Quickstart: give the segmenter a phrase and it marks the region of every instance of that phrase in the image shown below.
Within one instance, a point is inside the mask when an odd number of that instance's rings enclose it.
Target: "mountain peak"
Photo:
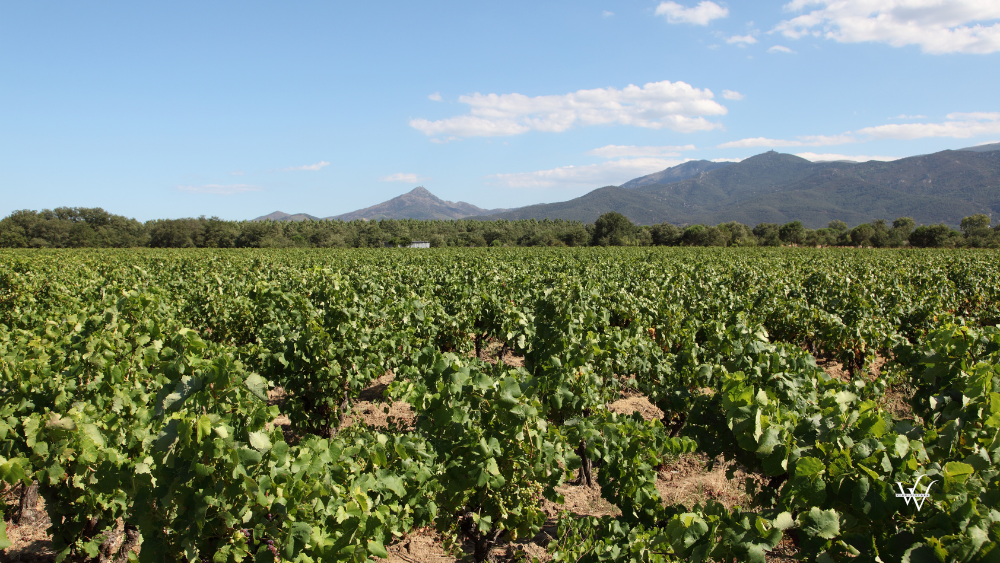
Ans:
[[[782,153],[772,150],[745,159],[740,162],[780,162],[809,163],[810,161],[798,156],[786,153]]]
[[[496,215],[495,219],[570,219],[592,223],[604,212],[617,211],[637,223],[714,224],[736,221],[749,225],[798,221],[811,228],[817,228],[835,219],[858,225],[874,218],[913,217],[918,223],[958,225],[963,217],[1000,209],[1000,152],[985,145],[977,151],[946,151],[888,162],[872,161],[866,163],[814,162],[789,154],[766,152],[678,182],[661,182],[626,188],[639,179],[623,184],[623,188],[600,188],[571,201],[525,207]]]
[[[279,221],[286,218],[292,215],[279,210],[263,216],[253,219],[256,221],[266,220]]]
[[[329,218],[348,221],[362,219],[367,220],[390,219],[460,219],[465,217],[486,215],[506,210],[486,210],[465,202],[453,202],[442,200],[421,185],[410,191],[382,203],[363,209]]]
[[[263,221],[268,220],[277,222],[288,221],[319,220],[319,217],[303,213],[290,214],[279,211],[276,211],[267,215],[261,216],[254,219],[251,221]]]
[[[730,164],[729,162],[721,162],[717,163],[705,160],[698,160],[696,161],[689,161],[646,176],[634,179],[622,184],[620,187],[625,188],[635,188],[655,184],[668,184],[680,181],[703,174]]]

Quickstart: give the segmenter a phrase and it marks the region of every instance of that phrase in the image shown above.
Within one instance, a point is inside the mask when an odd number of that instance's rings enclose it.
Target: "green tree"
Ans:
[[[170,248],[180,248],[197,247],[196,241],[201,237],[201,225],[196,219],[178,219],[174,220],[159,220],[148,223],[147,227],[149,234],[149,245],[153,247]]]
[[[690,225],[684,229],[680,236],[680,243],[686,246],[699,246],[700,237],[707,227],[702,224],[697,224],[695,225]]]
[[[681,234],[681,229],[670,223],[665,222],[651,227],[650,232],[653,244],[663,246],[673,246],[678,244]]]
[[[884,219],[876,219],[870,224],[874,232],[870,238],[872,246],[880,248],[891,246],[892,244],[889,227]]]
[[[197,241],[197,245],[201,247],[214,248],[229,248],[234,246],[239,232],[234,223],[230,221],[226,221],[214,216],[208,219],[202,217],[198,219],[202,226],[200,235]]]
[[[752,231],[757,238],[761,246],[781,246],[781,241],[779,232],[780,228],[779,225],[775,223],[759,223]]]
[[[863,223],[850,230],[849,235],[851,243],[855,246],[861,247],[866,246],[872,246],[872,237],[876,234],[876,230],[871,224]]]
[[[915,220],[910,217],[900,217],[893,221],[892,228],[895,229],[899,229],[909,235],[916,226]]]
[[[752,246],[756,245],[756,240],[748,226],[736,221],[726,223],[722,223],[716,226],[719,230],[724,232],[728,238],[726,246]]]
[[[967,238],[973,236],[980,236],[985,234],[988,232],[991,221],[990,217],[984,214],[976,214],[962,219],[960,226],[963,233]]]
[[[576,222],[568,226],[557,236],[561,241],[568,246],[586,246],[589,239],[589,235],[584,227],[582,223]]]
[[[931,248],[954,247],[960,238],[960,234],[944,224],[937,224],[939,225],[921,226],[917,227],[909,237],[909,242],[911,246],[923,248]]]
[[[715,226],[697,225],[686,228],[682,236],[682,243],[689,246],[727,246],[730,238],[729,230]]]
[[[908,240],[916,224],[914,219],[910,217],[900,217],[893,221],[892,226],[889,233],[891,246],[901,246],[908,244]]]
[[[839,220],[833,220],[828,223],[828,228],[839,232],[848,231],[848,226],[846,222]]]
[[[592,241],[592,245],[599,246],[626,246],[632,244],[634,239],[636,227],[626,216],[616,212],[609,212],[601,215],[595,222]]]
[[[793,221],[782,225],[779,229],[779,237],[781,241],[790,244],[802,244],[806,233],[804,227],[800,221]]]
[[[1000,240],[990,228],[991,218],[984,214],[976,214],[962,219],[960,226],[965,238],[965,245],[972,247],[983,247],[996,246]]]

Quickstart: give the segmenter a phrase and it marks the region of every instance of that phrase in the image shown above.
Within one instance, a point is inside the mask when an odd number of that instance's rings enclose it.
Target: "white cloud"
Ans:
[[[695,145],[673,146],[639,146],[607,145],[587,152],[588,155],[597,156],[605,158],[638,157],[652,157],[679,156],[680,151],[686,151],[695,150]]]
[[[259,186],[244,184],[231,184],[227,185],[213,184],[197,186],[190,185],[184,186],[178,185],[177,190],[189,193],[221,195],[233,195],[241,193],[263,190]]]
[[[396,173],[389,175],[380,177],[379,180],[385,182],[394,182],[417,183],[430,179],[428,178],[421,177],[414,173]]]
[[[779,147],[814,146],[833,145],[857,142],[856,138],[848,134],[829,136],[822,135],[800,136],[794,140],[771,139],[763,137],[749,138],[723,143],[717,146],[717,148]]]
[[[751,45],[757,43],[758,41],[754,36],[747,34],[749,35],[738,36],[738,35],[727,38],[726,41],[727,43],[732,44],[736,43],[741,46]]]
[[[879,161],[891,161],[899,159],[901,157],[881,156],[853,155],[846,155],[831,153],[822,153],[804,152],[802,153],[795,153],[796,156],[815,162],[830,161],[844,161],[865,162],[874,160]]]
[[[413,119],[408,124],[429,136],[505,136],[521,134],[530,131],[561,132],[577,125],[582,126],[616,124],[656,129],[666,128],[681,132],[701,131],[721,128],[720,124],[708,121],[704,116],[726,115],[727,109],[716,101],[711,90],[695,88],[684,82],[661,81],[640,86],[630,85],[620,90],[614,87],[581,90],[567,94],[529,97],[521,94],[472,94],[459,97],[459,101],[470,106],[471,113],[436,121]]]
[[[745,97],[744,95],[736,91],[730,90],[723,90],[723,98],[728,100],[732,100],[736,101],[744,99]]]
[[[602,17],[606,18],[614,16],[614,12],[613,12],[605,10],[603,11],[602,12]]]
[[[891,124],[859,129],[856,133],[874,139],[896,139],[909,140],[922,138],[935,137],[969,138],[974,136],[1000,134],[1000,112],[976,112],[972,113],[951,113],[946,116],[947,121],[939,123],[925,123]]]
[[[778,53],[795,54],[795,51],[787,47],[780,45],[774,45],[767,50],[768,53]]]
[[[959,112],[954,112],[946,115],[946,118],[952,120],[982,120],[995,121],[1000,120],[1000,112],[969,112],[965,113]]]
[[[887,43],[895,47],[919,45],[923,52],[933,54],[957,53],[985,54],[1000,51],[1000,23],[983,26],[984,22],[1000,19],[1000,3],[995,0],[794,0],[784,6],[787,11],[810,10],[800,16],[780,22],[774,29],[787,37],[796,38],[808,35],[826,38],[845,43],[872,42]]]
[[[423,119],[414,119],[409,122],[410,126],[419,130],[429,136],[447,134],[453,136],[465,137],[476,136],[505,136],[521,134],[530,131],[531,127],[509,119],[492,119],[470,115],[464,115],[436,121],[430,121]]]
[[[655,15],[661,16],[665,16],[668,22],[673,24],[682,23],[687,23],[697,25],[707,25],[711,20],[726,17],[729,13],[728,9],[720,6],[712,1],[703,0],[694,7],[689,8],[671,1],[665,1],[660,3],[655,11]]]
[[[887,118],[891,120],[896,119],[902,120],[917,119],[924,119],[928,116],[922,115],[911,115],[901,114],[894,117]]]
[[[242,176],[246,174],[242,171],[236,170],[238,171],[234,171],[230,172],[230,175],[235,176]]]
[[[604,163],[580,166],[567,166],[553,169],[522,173],[497,174],[487,177],[499,185],[512,188],[566,188],[593,187],[612,185],[618,185],[634,178],[657,172],[682,163],[687,160],[671,160],[656,158],[634,158],[609,161]]]
[[[714,158],[716,159],[711,159],[711,162],[740,162],[746,158]]]
[[[729,141],[716,146],[719,148],[738,148],[761,147],[772,147],[795,146],[794,141],[791,141],[761,137],[746,138],[735,141]]]
[[[434,101],[442,101],[443,98],[439,92],[434,92],[428,96],[428,99]]]
[[[815,135],[799,136],[795,139],[772,139],[763,137],[749,138],[723,143],[716,148],[781,147],[793,147],[835,145],[886,139],[907,140],[934,137],[968,138],[976,136],[1000,134],[1000,112],[954,112],[946,115],[947,121],[936,123],[923,123],[889,124],[863,128],[838,135]],[[880,159],[875,157],[866,158]]]
[[[279,170],[284,172],[291,171],[318,171],[324,167],[329,165],[331,163],[324,161],[320,161],[320,162],[313,164],[299,166],[293,167],[283,168]]]

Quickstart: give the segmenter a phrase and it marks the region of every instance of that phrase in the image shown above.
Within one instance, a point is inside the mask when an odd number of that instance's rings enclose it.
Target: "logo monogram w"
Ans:
[[[905,503],[909,505],[911,499],[919,512],[925,501],[930,496],[927,492],[931,486],[937,482],[936,480],[930,482],[925,488],[923,493],[916,493],[920,480],[926,475],[920,475],[917,479],[913,487],[909,488],[909,492],[905,491],[904,487],[901,483],[897,482],[900,492],[894,496],[898,498],[903,498]]]

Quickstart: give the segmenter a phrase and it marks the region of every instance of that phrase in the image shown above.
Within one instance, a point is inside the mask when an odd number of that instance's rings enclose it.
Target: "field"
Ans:
[[[1000,252],[819,249],[494,249],[451,250],[15,251],[0,253],[0,541],[0,561],[389,561],[528,560],[568,562],[743,561],[1000,561]]]

